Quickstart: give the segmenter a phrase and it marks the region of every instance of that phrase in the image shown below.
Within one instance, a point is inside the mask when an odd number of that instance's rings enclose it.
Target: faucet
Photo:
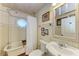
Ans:
[[[59,47],[67,47],[67,45],[63,43],[58,43]]]

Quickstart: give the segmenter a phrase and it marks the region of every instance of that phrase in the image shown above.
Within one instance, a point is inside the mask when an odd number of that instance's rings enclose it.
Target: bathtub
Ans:
[[[5,54],[6,55],[11,56],[15,56],[19,55],[23,53],[25,53],[25,46],[22,45],[22,42],[15,42],[11,43],[5,46],[4,50]]]

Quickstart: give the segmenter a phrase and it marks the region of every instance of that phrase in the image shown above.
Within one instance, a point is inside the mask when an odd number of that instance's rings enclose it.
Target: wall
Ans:
[[[54,8],[49,5],[43,8],[37,13],[38,22],[38,48],[40,45],[40,41],[39,40],[43,40],[50,41],[48,40],[53,41],[59,42],[64,44],[65,43],[74,47],[79,48],[79,19],[78,21],[79,17],[78,14],[79,16],[79,6],[78,8],[79,4],[75,4],[77,5],[76,8],[76,12],[75,10],[76,14],[75,13],[76,17],[76,37],[72,38],[67,37],[63,36],[59,36],[55,34],[55,24],[54,13],[54,9],[57,7],[62,5],[63,4],[59,4]],[[47,37],[42,37],[41,34],[41,27],[45,27],[49,29],[50,35],[46,36]],[[43,24],[42,19],[42,15],[48,11],[50,11],[50,21],[44,22]],[[46,25],[48,24],[51,23],[52,25],[53,26]],[[50,26],[50,30],[49,28]],[[74,40],[74,38],[75,38],[75,39]]]
[[[3,53],[3,50],[6,45],[10,43],[17,42],[21,41],[22,39],[26,39],[24,38],[24,34],[26,29],[21,29],[20,27],[17,26],[17,22],[21,18],[27,20],[27,16],[29,15],[17,10],[13,10],[13,9],[8,8],[1,5],[0,3],[0,55],[3,55],[4,53]],[[14,45],[17,46],[18,44]],[[20,43],[19,43],[20,44]]]
[[[79,13],[78,14],[79,10],[79,7],[78,9],[79,5],[79,4],[76,4],[75,16],[76,16],[75,26],[76,28],[75,27],[76,31],[76,37],[74,33],[74,35],[71,35],[71,37],[64,36],[62,36],[56,35],[54,32],[53,36],[52,40],[58,42],[65,44],[67,44],[74,47],[79,48],[79,34],[78,36],[79,30],[79,25],[78,27],[79,23],[79,20],[78,22],[79,16],[78,17]],[[62,4],[59,4],[59,5],[54,8],[56,8]],[[54,27],[54,31],[55,31],[55,25]],[[53,21],[55,22],[55,18]],[[69,36],[69,34],[67,35]],[[72,36],[73,36],[74,37],[72,37]]]
[[[61,26],[56,26],[56,31],[54,32],[58,35],[61,35]]]
[[[40,46],[40,40],[43,40],[50,41],[52,36],[52,26],[51,22],[52,24],[52,17],[51,17],[53,13],[51,11],[51,4],[49,4],[44,7],[36,14],[38,23],[38,49]],[[50,20],[45,22],[42,22],[42,15],[47,12],[50,11]],[[43,27],[49,30],[49,35],[43,36],[41,34],[41,27]],[[49,25],[51,24],[51,26]]]

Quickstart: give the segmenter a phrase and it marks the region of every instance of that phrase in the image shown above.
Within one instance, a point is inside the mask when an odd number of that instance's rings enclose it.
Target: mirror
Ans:
[[[76,33],[75,20],[75,16],[72,16],[64,18],[60,19],[57,19],[56,22],[56,28],[55,33],[56,35],[67,36],[71,37],[75,35]]]
[[[55,14],[55,24],[57,25],[55,26],[55,34],[61,36],[71,37],[74,38],[76,36],[76,27],[75,27],[76,25],[75,24],[77,23],[75,21],[76,21],[75,13],[72,12],[76,12],[74,11],[75,8],[74,9],[72,9],[74,7],[74,4],[72,3],[71,4],[68,3],[68,4],[64,4],[63,6],[57,8],[57,10],[55,10],[56,13],[58,12],[58,9],[60,11],[61,14],[59,14],[57,15],[57,14]],[[66,9],[66,11],[63,11],[63,13],[62,13],[62,10]],[[72,6],[69,8],[69,6]],[[65,5],[67,6],[65,7]],[[67,7],[68,6],[68,8]],[[70,9],[71,8],[71,10]],[[69,12],[68,11],[69,10]],[[61,9],[60,8],[61,8]],[[62,9],[63,8],[63,9]],[[67,9],[66,8],[67,8]],[[68,8],[69,8],[69,9]],[[68,10],[67,10],[68,9]],[[67,12],[67,13],[66,12]]]

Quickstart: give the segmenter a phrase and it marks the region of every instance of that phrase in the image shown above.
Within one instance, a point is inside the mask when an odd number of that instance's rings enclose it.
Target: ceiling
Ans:
[[[7,3],[2,5],[9,7],[13,9],[17,9],[24,12],[31,14],[35,14],[37,12],[42,8],[45,6],[50,5],[50,3]]]

